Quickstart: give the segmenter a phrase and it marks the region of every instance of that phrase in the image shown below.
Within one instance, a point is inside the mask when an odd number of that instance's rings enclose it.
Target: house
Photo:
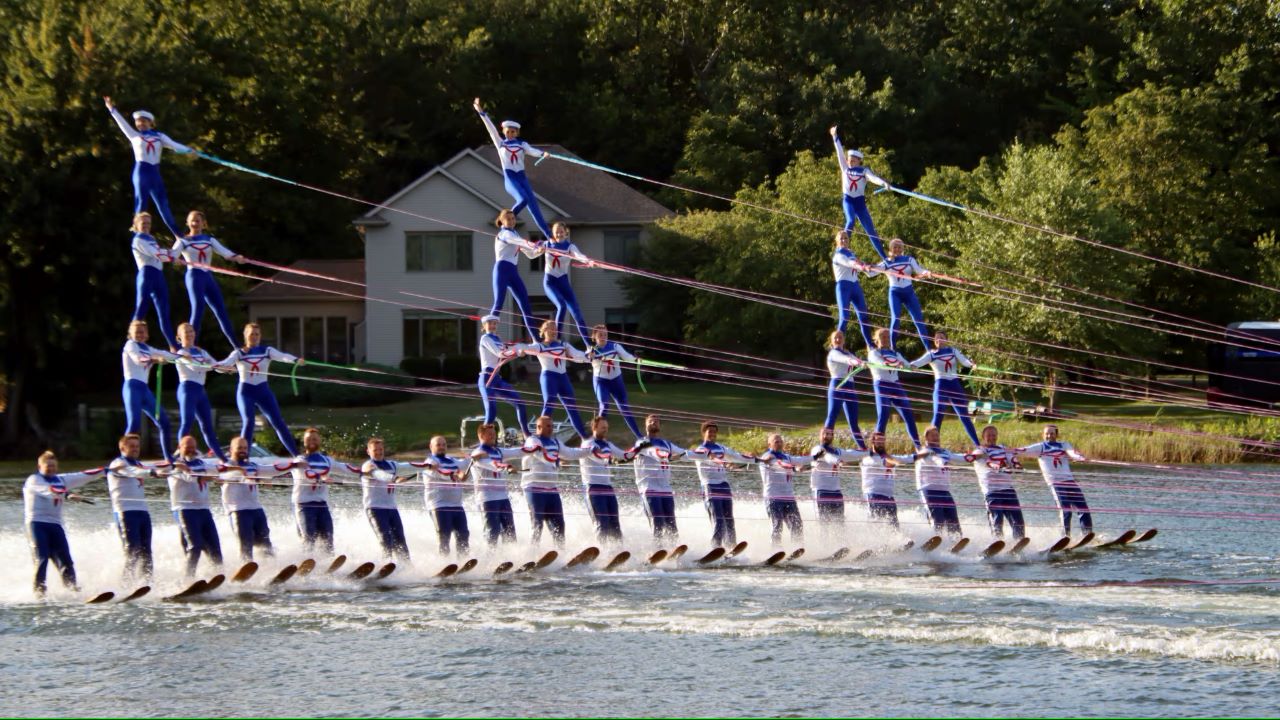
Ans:
[[[511,207],[493,146],[464,150],[418,178],[383,203],[403,213],[377,207],[354,221],[365,238],[364,281],[372,295],[395,302],[366,302],[363,327],[365,362],[395,366],[407,357],[439,358],[474,354],[478,325],[471,316],[486,314],[492,303],[493,221],[500,209]],[[561,219],[570,226],[572,240],[588,256],[623,265],[633,264],[653,222],[673,212],[609,175],[567,162],[549,159],[527,170],[549,224]],[[635,331],[638,317],[628,304],[617,273],[594,269],[572,269],[572,283],[588,324],[604,323],[617,331]],[[549,318],[555,311],[541,287],[542,258],[530,259],[520,256],[520,272],[529,291],[536,315]],[[509,339],[523,338],[523,328],[513,321],[515,304],[508,299],[501,333]],[[541,238],[527,212],[521,212],[518,230],[527,237]],[[554,145],[539,147],[559,155],[573,156],[567,149]]]
[[[323,260],[303,259],[289,265],[291,272],[276,273],[270,282],[262,282],[241,295],[241,302],[247,307],[249,320],[260,325],[264,343],[289,353],[317,360],[343,364],[361,361],[364,357],[362,325],[365,312],[363,284],[365,279],[365,261],[358,259]]]

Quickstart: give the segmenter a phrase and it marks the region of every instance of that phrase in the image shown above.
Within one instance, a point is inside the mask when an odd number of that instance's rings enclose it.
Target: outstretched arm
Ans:
[[[496,127],[482,107],[481,100],[477,97],[474,101],[473,106],[481,118],[483,124],[488,132],[495,147],[501,148],[502,139]]]
[[[843,146],[838,134],[838,130],[837,126],[832,126],[829,131],[833,140],[840,169],[843,173],[848,169]]]
[[[109,112],[121,130],[128,138],[132,139],[137,137],[141,134],[124,119],[109,96],[104,96],[103,100]]]

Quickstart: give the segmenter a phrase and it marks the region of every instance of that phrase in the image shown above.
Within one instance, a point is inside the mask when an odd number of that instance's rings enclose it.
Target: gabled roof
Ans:
[[[536,195],[549,211],[559,214],[576,223],[647,223],[674,214],[670,210],[608,174],[568,162],[549,159],[535,166],[529,165],[528,173]],[[435,175],[442,175],[487,204],[496,207],[493,197],[506,200],[502,171],[496,160],[492,146],[485,145],[472,149],[465,149],[408,184],[381,204],[393,207],[403,197]],[[490,168],[494,174],[494,188],[475,188],[448,171],[453,165],[471,158]],[[383,208],[372,208],[354,222],[358,225],[375,226],[386,224]],[[561,146],[553,144],[535,146],[556,155],[578,157]]]
[[[330,277],[348,282],[339,282],[282,271],[269,278],[278,282],[262,282],[241,295],[242,301],[247,302],[307,300],[361,301],[364,295],[365,263],[364,259],[301,259],[289,265],[291,269]]]

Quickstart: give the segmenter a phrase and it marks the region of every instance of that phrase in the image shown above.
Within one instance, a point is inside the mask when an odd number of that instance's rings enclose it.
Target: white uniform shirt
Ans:
[[[517,264],[520,252],[531,258],[537,256],[541,250],[537,245],[523,238],[513,229],[504,227],[500,229],[495,237],[494,247],[495,261]]]
[[[44,522],[61,526],[63,522],[63,504],[67,493],[86,484],[94,478],[94,474],[81,472],[60,474],[51,476],[34,473],[29,476],[23,485],[24,507],[24,519],[25,523]]]
[[[968,457],[973,459],[972,464],[981,489],[984,495],[994,491],[1011,489],[1014,487],[1013,480],[1013,462],[1016,456],[1012,450],[1002,445],[977,447]]]
[[[249,349],[237,348],[219,364],[229,366],[234,364],[238,372],[240,382],[252,385],[256,385],[268,382],[268,370],[272,361],[291,363],[296,363],[299,358],[271,347],[259,345]]]
[[[591,260],[586,256],[569,240],[559,242],[549,241],[544,243],[541,250],[545,255],[544,274],[549,277],[563,277],[569,273],[573,261],[587,263]]]
[[[842,379],[849,375],[853,369],[863,364],[862,360],[853,353],[841,348],[830,348],[826,358],[827,367],[831,378],[837,378]],[[851,384],[846,382],[846,386]]]
[[[874,381],[898,382],[898,368],[903,368],[907,366],[905,360],[893,350],[875,348],[868,351],[867,362]]]
[[[515,357],[517,353],[516,344],[504,342],[498,335],[491,333],[485,333],[479,338],[478,351],[482,370],[493,370],[503,361]]]
[[[424,460],[421,474],[425,492],[425,501],[429,509],[459,508],[463,507],[463,493],[467,483],[467,472],[471,463],[471,459],[432,454]]]
[[[765,500],[795,501],[794,477],[803,466],[812,462],[810,457],[797,458],[781,451],[768,450],[760,456],[760,472]]]
[[[179,349],[175,363],[180,382],[191,382],[203,386],[206,382],[207,376],[211,369],[220,365],[215,359],[202,349],[194,346]]]
[[[646,438],[637,441],[629,452],[634,458],[635,481],[640,493],[646,495],[651,494],[661,496],[674,494],[671,484],[671,474],[670,465],[672,460],[688,454],[688,450],[680,447],[663,438]],[[646,441],[652,444],[641,450],[635,449],[639,444]]]
[[[225,480],[221,490],[221,495],[224,511],[231,512],[262,509],[259,493],[259,486],[256,482],[260,469],[256,463],[247,460],[220,467],[220,473]]]
[[[949,346],[936,350],[930,351],[910,363],[913,368],[920,368],[927,364],[931,366],[936,380],[949,380],[958,378],[960,366],[972,368],[975,364],[956,348]]]
[[[1074,449],[1070,443],[1056,441],[1037,443],[1019,450],[1017,454],[1024,454],[1032,457],[1036,457],[1045,481],[1049,484],[1074,482],[1069,460],[1074,459],[1080,461],[1086,460],[1084,456]]]
[[[502,169],[507,170],[521,172],[525,171],[524,160],[525,153],[534,158],[542,157],[545,153],[520,139],[509,140],[502,136],[487,114],[482,112],[480,116],[497,150]]]
[[[916,461],[915,470],[918,490],[927,490],[950,491],[950,466],[964,462],[964,456],[941,447],[927,447],[928,455]]]
[[[914,454],[890,455],[882,455],[870,453],[860,463],[862,489],[864,496],[873,494],[890,497],[894,497],[894,468],[889,465],[887,460],[891,459],[903,464],[912,465],[916,460]]]
[[[135,233],[132,240],[131,248],[138,270],[148,267],[162,270],[164,262],[171,262],[171,255],[168,249],[162,248],[152,235],[144,233]]]
[[[299,454],[294,460],[296,465],[292,469],[293,485],[291,497],[294,504],[319,502],[327,504],[331,475],[336,463],[332,458],[321,452]]]
[[[849,248],[836,248],[832,256],[832,264],[835,281],[849,281],[855,283],[859,282],[858,273],[858,258]]]
[[[474,485],[475,492],[481,502],[509,499],[506,479],[507,471],[513,461],[524,456],[519,448],[503,448],[485,445],[480,445],[472,449],[470,470]]]
[[[216,253],[224,258],[230,258],[237,254],[224,246],[215,238],[205,233],[200,235],[178,238],[171,249],[171,254],[175,256],[180,253],[186,262],[208,265],[212,262],[212,254]]]
[[[585,440],[580,448],[584,451],[579,459],[580,473],[584,487],[591,485],[601,485],[613,487],[611,465],[614,461],[627,461],[631,456],[624,450],[608,440],[599,440],[592,437]]]
[[[121,130],[129,140],[132,146],[136,162],[156,165],[160,164],[162,148],[169,148],[181,154],[192,152],[191,148],[176,142],[164,133],[154,130],[140,131],[128,123],[116,108],[110,108],[109,111]]]
[[[840,175],[841,189],[843,194],[850,197],[863,197],[868,181],[887,188],[888,183],[864,166],[852,167],[848,165],[846,154],[838,136],[833,138],[840,169]]]
[[[544,437],[535,434],[528,437],[521,449],[524,455],[521,483],[523,489],[558,490],[559,474],[563,461],[579,459],[585,451],[579,448],[564,447],[555,437]]]
[[[145,384],[149,383],[151,369],[154,363],[147,361],[161,358],[171,361],[177,360],[177,356],[172,353],[132,340],[127,340],[122,349],[122,365],[124,380],[137,380]]]
[[[376,461],[369,459],[364,462],[360,470],[362,493],[362,504],[365,509],[397,509],[397,505],[395,493],[398,486],[396,481],[399,469],[399,465],[396,461],[387,459]]]
[[[749,458],[734,450],[718,443],[704,442],[689,451],[696,466],[699,479],[704,488],[710,484],[725,484],[729,483],[727,464],[746,464],[754,462],[754,458]]]
[[[515,346],[520,350],[536,356],[543,372],[566,374],[568,362],[588,362],[588,359],[584,353],[573,346],[564,344],[560,339],[550,343],[536,343],[520,344]]]
[[[841,449],[819,444],[814,446],[810,452],[810,456],[819,456],[813,462],[810,479],[813,493],[816,498],[818,490],[829,491],[842,491],[839,469],[842,465],[857,462],[868,456],[867,452],[854,449]]]
[[[606,380],[616,378],[622,374],[621,362],[635,362],[637,358],[619,344],[613,341],[607,341],[604,345],[596,348],[591,353],[591,361],[595,377]]]
[[[913,283],[912,276],[922,276],[927,272],[911,255],[900,255],[887,260],[882,261],[868,268],[868,275],[873,276],[883,272],[888,275],[889,284],[891,288],[911,287]]]
[[[175,511],[210,508],[209,497],[210,485],[216,472],[213,465],[198,455],[192,458],[180,458],[189,468],[189,472],[175,471],[168,476],[171,509]]]
[[[112,461],[108,467],[108,486],[114,512],[118,514],[128,511],[148,511],[145,495],[145,479],[153,476],[154,471],[137,460],[131,460],[122,456]]]

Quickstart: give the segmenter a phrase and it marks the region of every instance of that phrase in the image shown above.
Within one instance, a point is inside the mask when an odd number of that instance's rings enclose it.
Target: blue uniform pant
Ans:
[[[646,492],[643,497],[643,506],[647,516],[650,520],[655,538],[659,540],[668,539],[675,540],[678,534],[675,515],[675,499],[671,493],[662,494]]]
[[[178,347],[170,317],[168,286],[161,270],[153,267],[145,266],[138,269],[136,280],[136,296],[133,320],[145,320],[149,307],[154,306],[157,314],[159,330],[171,348]]]
[[[482,503],[487,541],[490,546],[495,546],[500,541],[512,543],[516,541],[516,534],[513,510],[509,499],[502,499],[498,500],[487,500]]]
[[[858,449],[862,450],[866,448],[863,436],[858,420],[858,402],[853,387],[854,379],[851,377],[846,380],[842,378],[830,378],[827,395],[827,412],[824,427],[834,429],[837,417],[842,411]]]
[[[726,481],[722,483],[708,483],[705,487],[705,502],[709,516],[713,524],[712,545],[732,547],[737,544],[731,487]]]
[[[825,523],[843,523],[845,517],[844,498],[843,493],[839,490],[827,490],[819,489],[814,491],[818,520]]]
[[[874,347],[871,334],[871,325],[868,320],[868,311],[863,291],[859,282],[847,280],[836,281],[835,293],[839,316],[838,328],[842,332],[846,331],[849,319],[848,307],[851,303],[855,310],[860,332],[868,349]]]
[[[795,500],[768,499],[766,506],[767,514],[772,524],[771,540],[775,546],[781,543],[783,524],[787,526],[792,541],[798,543],[803,542],[803,525],[798,506]]]
[[[877,419],[876,424],[876,431],[883,433],[888,423],[890,409],[896,410],[904,422],[908,433],[916,447],[920,447],[921,443],[910,403],[904,388],[898,381],[873,381],[873,387],[875,395]]]
[[[193,422],[198,425],[208,448],[225,463],[228,459],[217,439],[210,403],[203,385],[192,381],[179,382],[177,392],[180,420],[178,431],[179,440],[189,434]]]
[[[622,532],[620,522],[620,512],[618,500],[614,488],[608,485],[590,484],[586,490],[588,505],[597,530],[597,536],[602,543],[618,543],[622,541]]]
[[[544,290],[556,309],[555,318],[558,333],[562,340],[568,341],[563,329],[566,315],[571,314],[577,326],[578,332],[584,343],[591,343],[591,337],[588,331],[584,317],[570,282],[568,275],[556,276],[544,274],[543,286]],[[561,262],[570,262],[569,257],[561,258]],[[555,258],[547,258],[547,262],[553,262]]]
[[[573,389],[568,377],[567,373],[543,371],[540,377],[543,399],[543,403],[540,414],[550,416],[552,412],[553,403],[559,401],[566,411],[569,421],[579,436],[586,437],[590,435],[579,414]]]
[[[142,417],[146,417],[157,427],[162,452],[167,459],[172,458],[169,434],[169,425],[167,413],[162,410],[156,415],[157,399],[147,384],[139,380],[130,379],[123,382],[122,395],[126,418],[126,426],[125,433],[140,433]]]
[[[334,552],[334,527],[330,510],[326,502],[320,501],[297,503],[296,512],[296,519],[298,531],[309,552],[313,552],[318,542],[322,552],[331,556]]]
[[[236,401],[242,422],[241,434],[252,446],[255,428],[255,412],[260,410],[274,430],[289,456],[294,456],[298,454],[295,440],[282,416],[277,402],[267,383],[251,384],[242,382],[237,385]]]
[[[235,334],[220,289],[211,271],[189,267],[184,276],[191,308],[190,321],[198,336],[206,304],[213,313],[230,346],[236,348]]]
[[[188,576],[195,574],[202,553],[207,554],[213,563],[221,565],[223,560],[218,533],[211,510],[205,508],[174,510],[175,521],[179,524],[181,542],[187,562],[186,571]]]
[[[161,177],[158,164],[135,162],[132,175],[135,199],[134,214],[144,212],[148,198],[154,203],[162,221],[175,237],[181,235],[178,224],[171,212],[165,187]]]
[[[404,527],[397,508],[367,508],[366,513],[372,528],[380,543],[384,558],[394,558],[398,560],[409,561],[410,557]]]
[[[565,534],[565,525],[562,500],[557,490],[551,489],[530,488],[525,490],[526,501],[530,510],[532,523],[532,539],[535,544],[540,542],[543,524],[549,527],[554,543],[563,546]]]
[[[855,225],[855,221],[860,222],[863,229],[868,235],[873,247],[882,259],[887,259],[882,242],[876,231],[864,196],[854,197],[843,195],[843,205],[846,221],[844,230],[851,233]]]
[[[551,239],[553,235],[541,212],[539,204],[524,171],[506,169],[504,173],[504,186],[510,196],[518,202],[512,208],[512,213],[518,216],[521,211],[527,207],[537,226],[546,238]]]
[[[490,314],[500,317],[509,291],[521,313],[525,327],[532,341],[536,341],[540,338],[536,330],[538,323],[532,312],[532,305],[525,285],[519,274],[517,263],[505,261],[495,261],[492,272],[492,285],[494,301]]]
[[[151,578],[154,564],[151,545],[152,535],[152,526],[150,514],[144,510],[134,510],[116,514],[115,519],[125,554],[125,572],[128,579]]]
[[[915,325],[918,335],[923,346],[928,347],[930,340],[930,333],[924,319],[922,308],[913,286],[890,287],[889,292],[891,347],[896,348],[896,340],[903,307],[909,313]]]
[[[470,535],[465,510],[461,507],[442,507],[433,509],[432,513],[436,526],[438,536],[440,555],[447,555],[450,551],[450,542],[452,537],[456,552],[460,555],[469,551],[469,539]]]
[[[1006,520],[1012,532],[1014,540],[1021,540],[1025,535],[1025,523],[1017,494],[1013,487],[1008,489],[994,490],[986,494],[985,498],[991,527],[993,534],[996,538],[1003,538],[1003,525]]]
[[[64,529],[56,523],[33,521],[28,524],[29,540],[36,569],[34,588],[37,593],[44,593],[46,589],[46,576],[48,563],[52,562],[60,573],[65,586],[73,589],[77,587],[75,571]]]
[[[264,509],[259,508],[234,511],[229,513],[232,528],[239,541],[241,559],[246,562],[254,559],[254,548],[261,548],[267,557],[274,556],[274,551],[270,539],[270,534],[267,516]]]
[[[1078,512],[1081,530],[1086,533],[1092,532],[1093,528],[1090,510],[1079,485],[1073,481],[1052,483],[1052,488],[1061,511],[1064,534],[1070,536],[1072,512]]]
[[[944,532],[954,535],[962,535],[958,515],[958,509],[952,495],[948,490],[926,489],[920,491],[926,514],[936,532]]]
[[[598,403],[597,414],[602,417],[607,415],[609,401],[612,400],[618,409],[628,427],[637,438],[643,437],[628,404],[628,398],[622,374],[606,380],[595,375],[593,385]]]
[[[480,372],[477,383],[485,410],[485,423],[493,424],[497,416],[497,400],[501,399],[509,403],[514,407],[521,434],[528,434],[529,428],[526,408],[517,391],[499,375],[492,377],[492,382],[488,382],[494,372],[494,368],[486,368]]]
[[[940,429],[947,410],[958,417],[969,437],[975,445],[982,445],[968,410],[968,398],[961,381],[957,378],[950,379],[936,379],[933,394],[933,410],[932,425]]]
[[[865,496],[868,503],[869,514],[874,519],[886,519],[894,529],[898,529],[899,525],[897,515],[897,508],[895,499],[890,495],[885,495],[870,493]]]

